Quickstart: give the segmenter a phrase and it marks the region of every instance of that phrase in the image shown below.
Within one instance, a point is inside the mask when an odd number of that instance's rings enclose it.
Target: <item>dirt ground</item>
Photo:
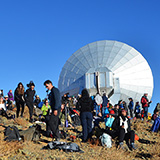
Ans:
[[[13,120],[8,120],[2,117],[0,117],[0,159],[3,160],[21,160],[26,159],[41,160],[48,160],[52,159],[61,160],[61,159],[66,160],[74,159],[79,160],[93,160],[97,159],[104,160],[102,159],[113,160],[132,160],[145,159],[150,160],[148,159],[160,160],[160,133],[156,133],[150,132],[151,124],[147,122],[145,123],[141,121],[133,121],[132,124],[132,128],[135,130],[136,134],[140,137],[138,138],[146,140],[148,141],[141,143],[143,142],[135,141],[135,142],[138,148],[137,150],[131,151],[128,149],[124,150],[126,151],[121,150],[117,150],[116,144],[113,141],[113,145],[112,148],[106,148],[102,147],[98,141],[94,144],[88,143],[90,142],[80,144],[80,139],[76,139],[75,141],[80,147],[84,152],[85,153],[77,153],[73,152],[71,153],[67,153],[63,151],[55,150],[42,150],[42,148],[48,144],[48,142],[52,141],[53,140],[42,135],[41,134],[41,139],[40,141],[36,143],[28,141],[12,142],[8,142],[4,141],[4,127],[1,126],[3,125],[7,126],[9,125],[13,125],[17,126],[18,129],[24,130],[31,126],[32,124],[28,122],[28,111],[26,108],[25,111],[24,118],[20,118]],[[69,131],[70,134],[76,135],[77,134],[70,130]],[[42,128],[46,128],[44,124],[41,124]],[[81,127],[78,127],[79,132],[81,129]],[[101,125],[104,126],[103,122]],[[65,140],[60,140],[63,141],[67,141]]]

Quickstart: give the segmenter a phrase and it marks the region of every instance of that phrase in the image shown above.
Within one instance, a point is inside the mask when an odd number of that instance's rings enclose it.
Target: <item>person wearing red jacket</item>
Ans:
[[[142,107],[144,111],[144,119],[146,117],[147,120],[148,118],[148,108],[151,102],[152,104],[152,101],[149,101],[147,97],[148,95],[146,92],[143,97],[142,95],[141,101]]]

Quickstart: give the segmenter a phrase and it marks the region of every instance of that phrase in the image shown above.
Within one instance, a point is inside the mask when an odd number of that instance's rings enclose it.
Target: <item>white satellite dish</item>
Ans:
[[[115,41],[103,40],[104,41],[99,41],[91,43],[81,48],[77,51],[69,58],[62,69],[59,79],[58,85],[60,90],[62,94],[68,92],[72,95],[76,95],[81,92],[82,88],[88,88],[90,95],[94,95],[98,91],[101,93],[106,92],[110,98],[111,103],[115,104],[121,99],[127,102],[129,97],[132,97],[135,102],[140,100],[140,99],[144,93],[148,93],[148,97],[151,98],[153,90],[153,79],[152,72],[147,62],[143,56],[136,50],[132,47],[124,43]]]

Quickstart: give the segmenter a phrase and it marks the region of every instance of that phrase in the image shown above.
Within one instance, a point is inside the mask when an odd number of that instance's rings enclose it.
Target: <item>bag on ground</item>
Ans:
[[[101,137],[100,135],[100,138],[102,146],[106,147],[107,148],[111,148],[112,147],[112,143],[111,136],[105,133],[103,133]]]
[[[20,142],[21,139],[18,129],[16,126],[11,126],[13,127],[9,126],[5,129],[4,135],[5,137],[4,141],[5,140],[6,141],[19,140]]]
[[[83,153],[85,152],[81,150],[79,146],[75,143],[69,143],[63,142],[56,141],[48,143],[47,147],[42,148],[45,149],[57,149],[62,150],[66,152],[78,152]]]
[[[20,131],[20,135],[23,139],[25,141],[32,141],[36,142],[40,140],[40,136],[41,126],[37,124],[35,125],[34,125],[30,127],[26,130]]]

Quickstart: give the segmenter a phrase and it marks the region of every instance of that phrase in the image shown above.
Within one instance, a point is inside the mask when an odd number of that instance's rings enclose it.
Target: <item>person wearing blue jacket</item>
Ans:
[[[134,103],[132,98],[129,98],[129,102],[130,100],[129,105],[128,107],[130,111],[130,117],[133,118],[133,113]]]
[[[110,129],[112,126],[113,122],[115,118],[113,117],[115,116],[114,113],[115,115],[114,110],[111,110],[109,113],[109,117],[105,119],[105,123],[106,129]]]
[[[135,110],[134,108],[135,117],[137,118],[141,118],[141,108],[138,101],[137,103],[136,101]]]
[[[104,93],[102,97],[103,101],[102,106],[102,115],[103,119],[105,116],[105,110],[107,109],[108,99],[106,95],[106,93]]]
[[[57,139],[61,138],[59,136],[59,116],[61,108],[61,101],[60,92],[58,88],[54,87],[51,81],[50,80],[46,80],[44,83],[44,85],[49,91],[50,89],[50,93],[48,97],[50,101],[50,104],[52,112],[50,118],[48,122],[48,124],[53,134],[52,136],[56,139]]]

